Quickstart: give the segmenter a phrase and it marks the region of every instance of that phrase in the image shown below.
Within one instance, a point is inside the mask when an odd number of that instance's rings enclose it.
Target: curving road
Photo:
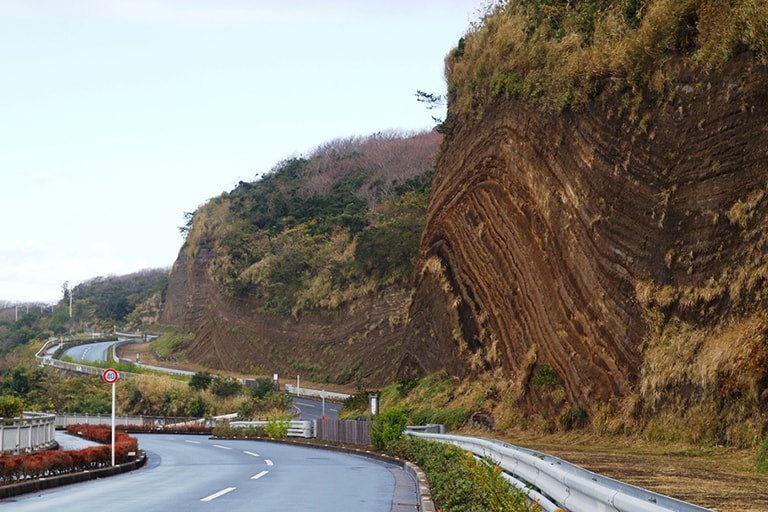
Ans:
[[[109,348],[117,342],[113,340],[111,341],[90,343],[76,346],[68,349],[63,352],[62,357],[66,356],[71,358],[76,361],[106,361],[108,360],[107,356]]]
[[[93,510],[117,512],[185,510],[190,511],[276,511],[293,510],[327,512],[345,511],[366,512],[390,512],[403,505],[409,510],[416,510],[415,482],[398,467],[359,456],[286,444],[237,440],[213,440],[202,436],[138,435],[139,444],[149,455],[149,461],[144,468],[126,474],[84,483],[62,487],[0,501],[0,509],[7,505],[16,512],[63,510]],[[409,486],[412,490],[403,499],[403,487]]]

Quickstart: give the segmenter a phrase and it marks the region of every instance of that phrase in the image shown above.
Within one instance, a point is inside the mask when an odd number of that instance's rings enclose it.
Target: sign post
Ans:
[[[111,465],[115,466],[115,388],[115,384],[120,377],[116,369],[108,368],[102,374],[102,378],[104,382],[112,385],[112,405],[111,428]]]
[[[323,389],[321,393],[322,403],[322,416],[321,416],[323,420],[327,419],[325,412],[325,398],[326,394],[324,390]]]

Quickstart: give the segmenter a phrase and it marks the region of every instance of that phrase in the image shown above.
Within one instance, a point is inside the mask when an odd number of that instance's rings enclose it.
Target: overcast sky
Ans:
[[[415,100],[416,89],[444,94],[443,58],[478,16],[482,0],[295,1],[287,0],[0,0],[0,260],[0,301],[59,301],[65,280],[75,285],[92,277],[125,274],[148,268],[171,267],[183,242],[177,227],[185,223],[184,214],[243,181],[251,181],[287,157],[306,154],[319,145],[334,139],[392,129],[411,131],[432,128],[434,113]]]

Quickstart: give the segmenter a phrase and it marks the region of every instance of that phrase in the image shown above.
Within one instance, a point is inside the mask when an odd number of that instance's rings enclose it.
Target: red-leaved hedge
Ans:
[[[31,454],[10,456],[0,456],[0,485],[6,485],[30,479],[54,476],[109,466],[111,462],[111,429],[86,425],[72,425],[68,427],[68,432],[97,442],[108,443],[104,446],[91,447],[79,450],[58,451],[54,450],[43,451]],[[134,459],[129,453],[138,451],[138,443],[136,439],[123,432],[115,432],[115,463],[120,464]]]

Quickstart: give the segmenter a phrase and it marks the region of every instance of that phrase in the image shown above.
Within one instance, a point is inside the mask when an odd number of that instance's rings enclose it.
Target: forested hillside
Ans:
[[[384,347],[398,340],[416,261],[440,134],[432,132],[413,134],[384,133],[333,141],[316,148],[310,155],[287,159],[254,182],[241,182],[235,189],[209,201],[190,216],[184,245],[171,274],[163,321],[193,334],[193,340],[183,348],[192,360],[218,367],[229,367],[247,371],[299,372],[318,380],[348,382],[362,375],[392,378],[403,361],[394,348],[387,357]],[[383,328],[387,334],[373,335]]]
[[[254,182],[242,182],[231,192],[215,199],[194,213],[185,246],[187,254],[195,254],[204,248],[211,248],[214,254],[210,265],[210,274],[228,295],[258,300],[263,312],[299,315],[304,311],[319,309],[333,310],[346,301],[388,284],[405,284],[414,267],[433,168],[438,135],[426,133],[407,137],[394,134],[383,134],[330,142],[318,148],[307,158],[292,158],[280,163],[269,173]]]
[[[168,269],[148,269],[135,273],[119,276],[99,276],[71,287],[66,282],[62,288],[62,298],[56,305],[28,304],[7,304],[0,312],[0,355],[32,340],[86,330],[101,332],[109,332],[116,327],[123,329],[144,328],[158,321],[168,280]]]

